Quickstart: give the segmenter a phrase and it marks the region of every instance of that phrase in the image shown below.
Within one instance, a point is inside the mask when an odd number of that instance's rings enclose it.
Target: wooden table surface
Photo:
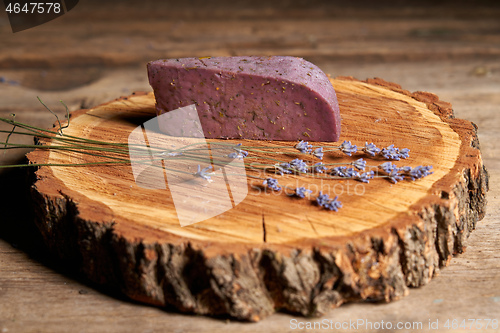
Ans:
[[[112,290],[93,285],[80,276],[70,263],[61,263],[46,250],[34,225],[25,192],[27,186],[23,170],[0,170],[0,332],[255,332],[336,331],[324,325],[344,325],[343,331],[370,332],[389,323],[395,326],[384,331],[421,332],[432,331],[436,324],[443,331],[448,319],[458,325],[464,320],[483,319],[481,332],[500,332],[491,325],[485,330],[486,319],[500,319],[500,131],[500,6],[493,2],[477,1],[472,5],[462,1],[420,2],[409,7],[398,1],[358,2],[354,5],[339,1],[277,1],[270,5],[263,1],[186,1],[183,5],[173,2],[80,1],[72,11],[53,21],[23,32],[12,34],[6,14],[0,14],[0,117],[6,117],[15,112],[17,120],[48,128],[56,119],[37,102],[36,95],[62,117],[65,109],[57,102],[62,99],[73,110],[90,107],[136,91],[150,91],[145,65],[148,60],[171,57],[221,55],[291,55],[304,57],[332,75],[354,76],[359,79],[378,77],[394,82],[411,91],[428,91],[453,104],[456,116],[477,123],[484,162],[490,174],[487,214],[469,238],[466,253],[457,256],[425,287],[410,290],[410,295],[399,301],[388,304],[361,303],[344,305],[319,319],[303,318],[288,314],[276,314],[258,323],[246,323],[180,314],[132,302]],[[23,160],[23,151],[10,151],[0,157],[0,165]],[[413,330],[395,328],[398,323],[416,325]],[[324,324],[316,329],[298,329],[316,322]],[[29,138],[15,138],[16,142],[30,143]],[[459,327],[452,332],[470,331]]]

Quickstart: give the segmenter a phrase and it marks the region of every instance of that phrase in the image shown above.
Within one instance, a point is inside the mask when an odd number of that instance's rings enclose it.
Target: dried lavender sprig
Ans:
[[[281,188],[278,183],[278,180],[273,178],[267,178],[263,181],[263,185],[266,186],[271,189],[277,191],[279,191]]]
[[[313,150],[313,146],[307,142],[302,140],[293,147],[293,148],[302,153],[310,154],[322,160],[325,152],[336,150],[339,150],[349,156],[358,152],[358,147],[350,142],[352,141],[344,141],[338,146],[326,147],[331,149],[325,149],[325,146],[320,146]],[[365,146],[360,150],[373,157],[379,155],[390,160],[398,160],[408,158],[409,156],[410,149],[406,148],[399,149],[392,144],[385,148],[381,149],[374,144],[365,142]],[[280,154],[281,152],[258,151],[252,148],[256,148],[257,147],[247,147],[249,151]],[[282,146],[278,147],[260,147],[262,148],[273,149],[292,148],[288,146]],[[242,155],[245,157],[248,155],[248,151],[243,151]],[[233,154],[230,156],[239,156],[239,154]],[[241,152],[239,148],[237,152]],[[241,144],[236,145],[241,147]]]
[[[393,143],[392,145],[382,149],[380,153],[383,157],[387,159],[397,160],[401,159],[399,157],[399,149],[394,147]]]
[[[356,145],[352,145],[350,141],[344,141],[339,147],[340,150],[347,155],[350,156],[355,153],[357,152],[357,147]]]
[[[333,211],[337,212],[338,210],[338,209],[342,208],[342,203],[338,200],[338,196],[335,197],[335,198],[331,200],[326,204],[323,206],[326,208]]]
[[[275,171],[275,173],[282,175],[286,173],[287,174],[291,174],[292,172],[290,163],[278,163],[274,165]]]
[[[364,172],[366,165],[366,161],[361,158],[351,163],[355,168],[359,170],[363,170]]]
[[[312,191],[303,187],[297,187],[295,190],[295,191],[294,195],[298,197],[303,198],[309,193],[312,193]]]
[[[321,207],[337,212],[342,206],[342,203],[338,199],[338,195],[334,199],[330,199],[328,195],[320,192],[318,197],[315,200],[316,204]],[[295,191],[287,196],[295,196],[303,199],[304,198],[309,195],[312,191],[303,187],[298,187],[294,189],[287,186],[283,186],[287,189],[291,189]],[[264,180],[263,184],[270,188],[274,190],[281,190],[276,179],[268,178]]]
[[[388,178],[391,182],[396,183],[407,177],[411,178],[413,180],[421,178],[432,173],[428,171],[433,167],[420,168],[414,171],[410,166],[406,166],[399,168],[391,162],[385,162],[378,167],[386,173],[386,175],[376,176],[373,171],[367,172],[361,174],[355,169],[362,170],[366,169],[366,161],[362,158],[350,163],[354,168],[350,168],[339,163],[341,166],[330,169],[328,173],[331,177],[323,177],[326,179],[344,179],[348,178],[367,183],[374,178]],[[300,159],[295,159],[288,163],[279,163],[274,165],[275,172],[281,175],[298,172],[308,176],[310,171],[312,175],[322,173],[327,170],[326,165],[320,162],[309,166],[307,163]],[[407,153],[406,149],[403,153]],[[329,165],[333,165],[338,163],[334,163]]]
[[[330,199],[328,194],[323,194],[322,191],[320,191],[318,197],[316,198],[316,202],[319,206],[323,206],[328,203]]]
[[[305,142],[302,140],[294,147],[302,153],[310,153],[312,150],[312,145],[311,145],[307,142]]]
[[[400,150],[400,156],[398,157],[405,159],[409,157],[409,155],[410,149],[408,148],[403,148],[401,149]]]
[[[197,167],[197,171],[194,175],[202,178],[208,181],[208,182],[212,182],[211,175],[215,174],[212,172],[208,172],[208,170],[210,170],[214,167],[210,166],[206,167],[203,169],[202,170],[199,164]]]
[[[247,151],[240,149],[240,148],[242,144],[240,143],[238,143],[233,149],[236,151],[231,153],[227,156],[230,158],[234,158],[243,159],[248,156],[248,151]]]
[[[390,162],[386,162],[380,165],[379,164],[379,168],[383,170],[384,172],[388,174],[392,172],[392,170],[397,169],[398,169],[398,167]]]
[[[399,161],[401,158],[405,159],[409,157],[409,151],[411,151],[407,148],[400,149],[395,147],[394,146],[393,144],[389,146],[385,148],[384,148],[380,151],[380,155],[381,155],[385,158],[391,160],[395,160]]]
[[[429,171],[433,168],[430,164],[429,166],[418,166],[410,170],[408,173],[412,180],[414,180],[422,178],[427,176],[431,174],[433,174],[433,172]]]
[[[67,128],[69,127],[70,123],[69,110],[67,106],[62,100],[60,101],[66,109],[66,118],[68,119],[68,123],[64,126],[63,127],[59,118],[56,113],[55,113],[43,103],[39,96],[37,96],[37,98],[42,105],[51,113],[55,116],[57,121],[59,125],[58,134],[62,136],[63,136],[63,132],[62,129]]]
[[[381,149],[376,146],[376,145],[372,143],[368,144],[369,143],[365,142],[365,146],[361,150],[373,157],[376,155],[378,155],[380,153]]]
[[[319,159],[323,159],[324,153],[328,151],[339,150],[346,154],[346,155],[351,156],[358,151],[358,147],[350,142],[352,141],[343,141],[339,146],[327,147],[332,149],[325,150],[323,146],[321,146],[312,151],[313,146],[307,142],[301,141],[294,147],[303,153],[310,153]],[[365,142],[365,146],[360,150],[374,157],[380,155],[387,159],[392,160],[396,160],[405,159],[409,157],[410,149],[406,148],[399,149],[393,145],[393,144],[387,147],[382,149],[378,148],[375,144]]]
[[[398,169],[393,169],[388,175],[389,180],[393,182],[394,184],[398,182],[398,181],[402,181],[404,178],[404,176],[400,173]]]
[[[323,159],[324,153],[324,146],[317,147],[314,151],[312,150],[313,146],[308,143],[302,140],[294,147],[298,150],[303,153],[311,154],[319,159]],[[346,155],[351,156],[352,154],[357,152],[357,145],[352,145],[350,141],[345,141],[337,147],[330,147],[334,150],[339,150],[346,154]]]
[[[315,164],[310,166],[307,163],[300,159],[295,159],[289,162],[277,163],[273,165],[275,172],[281,175],[285,174],[290,174],[294,172],[308,173],[310,168],[312,172],[321,173],[327,170],[326,165],[321,162]],[[356,176],[356,171],[355,173],[351,167],[346,175],[341,171],[346,169],[348,167],[342,166],[341,167],[333,168],[331,172],[335,176],[337,175],[343,177],[351,177]],[[352,165],[359,170],[364,170],[366,166],[366,161],[361,158],[349,164]],[[329,165],[343,165],[346,163],[330,163]]]
[[[312,166],[313,171],[316,173],[322,173],[326,171],[327,169],[327,168],[322,162],[318,162]]]
[[[432,166],[418,166],[414,168],[408,166],[398,167],[390,162],[385,162],[378,167],[388,175],[382,177],[390,178],[388,179],[394,183],[402,180],[406,177],[410,177],[412,181],[428,176],[434,172],[431,172]]]
[[[330,175],[345,178],[354,178],[358,176],[360,174],[353,168],[352,168],[344,166],[339,166],[331,169],[329,172]]]
[[[323,148],[324,147],[318,147],[320,148],[316,148],[312,153],[312,155],[313,155],[321,160],[322,160],[324,155]]]
[[[328,194],[324,194],[320,191],[318,196],[316,199],[316,203],[320,206],[333,211],[337,212],[339,208],[343,207],[342,206],[342,202],[338,201],[338,197],[337,195],[334,199],[330,199]]]
[[[392,160],[396,160],[405,159],[409,157],[410,149],[406,148],[401,148],[403,149],[396,148],[393,144],[387,147],[382,149],[378,148],[375,144],[365,142],[365,147],[362,148],[362,151],[372,156],[380,155],[387,159]]]
[[[294,170],[303,173],[307,173],[308,171],[308,167],[307,163],[300,159],[294,159],[289,163],[292,170]]]
[[[357,179],[358,180],[365,183],[369,183],[369,180],[373,179],[375,174],[374,175],[374,171],[370,171],[363,173],[358,176]]]

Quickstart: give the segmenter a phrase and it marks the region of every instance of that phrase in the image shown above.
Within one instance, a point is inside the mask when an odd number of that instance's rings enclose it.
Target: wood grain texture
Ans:
[[[343,303],[355,300],[395,300],[408,293],[408,288],[426,284],[440,268],[448,263],[452,255],[463,251],[465,240],[477,221],[484,217],[485,195],[488,188],[488,177],[481,160],[475,128],[470,122],[454,118],[450,103],[441,102],[434,94],[418,92],[412,94],[396,85],[377,79],[361,82],[348,77],[332,80],[338,96],[343,122],[342,140],[349,140],[361,145],[367,140],[383,147],[393,143],[411,149],[410,165],[434,165],[434,174],[416,182],[402,182],[394,186],[383,179],[374,180],[370,185],[362,186],[364,195],[341,194],[344,207],[337,213],[322,210],[304,200],[297,203],[285,195],[270,195],[249,181],[250,194],[236,207],[211,219],[185,227],[179,225],[169,191],[140,189],[136,186],[130,167],[41,167],[36,173],[36,182],[33,188],[39,227],[48,245],[61,256],[79,262],[82,270],[95,282],[119,285],[123,292],[134,299],[158,305],[169,305],[185,312],[214,315],[228,315],[237,319],[257,321],[277,310],[317,316]],[[154,116],[154,98],[151,93],[127,97],[91,109],[76,112],[65,134],[106,141],[126,142],[128,136],[139,124],[130,119],[143,121]],[[32,163],[82,163],[90,160],[74,154],[36,150],[28,155]],[[301,181],[322,191],[332,194],[324,180],[287,177],[283,184],[294,185]],[[234,140],[247,146],[277,143]],[[336,156],[335,161],[349,162],[355,159]],[[259,196],[251,193],[259,188]]]
[[[21,35],[9,34],[9,28],[6,24],[0,42],[13,51],[0,54],[0,69],[26,68],[47,70],[48,75],[60,76],[59,85],[64,80],[78,81],[95,80],[95,70],[144,64],[153,59],[200,56],[257,55],[291,55],[304,57],[314,63],[322,61],[406,61],[472,59],[477,56],[495,58],[500,54],[498,31],[500,10],[497,5],[488,7],[488,2],[477,3],[472,11],[466,3],[436,3],[429,1],[409,5],[392,1],[378,2],[376,8],[368,1],[352,4],[335,1],[315,1],[302,4],[286,1],[267,2],[263,1],[225,1],[213,4],[195,0],[185,4],[149,1],[131,11],[129,4],[114,1],[107,3],[92,1],[80,4],[77,11],[72,11],[54,24],[41,26],[27,31]],[[41,77],[20,78],[29,85],[45,90],[43,83],[50,80],[49,76]],[[64,76],[61,70],[77,67],[94,68],[94,72],[83,71],[71,78]],[[65,47],[53,47],[51,39],[55,32],[58,36],[58,43]],[[24,50],[24,45],[29,42],[31,50]],[[88,25],[89,16],[94,20]]]

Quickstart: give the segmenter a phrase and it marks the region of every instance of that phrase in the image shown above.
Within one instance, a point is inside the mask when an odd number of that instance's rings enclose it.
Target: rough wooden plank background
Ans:
[[[477,123],[485,164],[491,175],[487,215],[470,237],[466,253],[457,257],[426,287],[412,290],[408,297],[392,304],[351,304],[332,311],[324,318],[338,322],[362,320],[373,322],[422,322],[424,331],[429,331],[428,322],[439,320],[440,329],[448,319],[500,319],[500,189],[499,107],[500,103],[500,6],[494,2],[478,1],[473,4],[464,1],[420,2],[409,7],[398,1],[360,2],[354,5],[338,1],[278,1],[268,5],[263,1],[187,1],[183,4],[174,3],[114,1],[104,3],[88,0],[79,4],[68,14],[44,25],[16,34],[11,32],[5,12],[0,15],[0,115],[4,117],[14,112],[18,120],[44,127],[51,126],[55,119],[35,100],[38,95],[61,116],[65,113],[58,101],[63,99],[72,110],[95,105],[137,90],[150,90],[144,67],[148,60],[164,57],[247,54],[277,54],[303,56],[333,75],[350,75],[360,79],[379,77],[401,84],[404,89],[429,91],[452,103],[457,116]],[[33,224],[23,190],[23,173],[19,171],[1,171],[0,179],[0,332],[183,332],[256,331],[279,332],[295,331],[290,321],[294,319],[304,323],[317,321],[284,314],[274,315],[255,325],[201,317],[186,316],[131,302],[118,296],[114,291],[99,289],[79,277],[68,262],[61,264],[47,253]],[[11,163],[22,158],[22,153],[9,153],[0,158],[0,164]],[[352,330],[358,332],[371,331],[362,325]]]

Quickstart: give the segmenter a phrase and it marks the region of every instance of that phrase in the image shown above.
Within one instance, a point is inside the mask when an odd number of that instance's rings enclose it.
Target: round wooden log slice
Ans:
[[[195,176],[197,164],[176,164],[174,154],[164,158],[159,170],[184,166],[182,176],[155,178],[139,183],[132,165],[147,165],[147,158],[138,163],[98,164],[116,153],[102,152],[92,155],[77,151],[46,149],[62,143],[53,139],[39,139],[40,148],[27,155],[30,163],[53,164],[36,168],[32,190],[38,226],[48,246],[62,258],[76,263],[91,280],[118,288],[132,299],[189,313],[230,317],[242,320],[257,321],[279,310],[314,317],[349,301],[393,301],[407,294],[410,287],[423,286],[448,263],[452,255],[464,251],[466,238],[485,213],[485,194],[488,188],[488,176],[482,162],[475,125],[468,121],[454,118],[451,105],[426,92],[411,93],[394,84],[378,79],[360,81],[347,77],[339,77],[331,80],[337,93],[342,119],[341,141],[337,143],[311,143],[316,146],[333,147],[346,139],[361,147],[371,142],[380,147],[394,146],[411,149],[409,158],[391,162],[399,166],[433,165],[433,174],[414,181],[407,179],[394,183],[383,177],[373,179],[368,183],[352,180],[329,179],[320,173],[316,177],[298,174],[275,175],[273,167],[266,173],[262,165],[300,158],[310,165],[320,161],[312,154],[302,154],[293,148],[296,142],[274,142],[243,140],[207,140],[215,162],[216,147],[241,144],[250,152],[242,162],[245,187],[235,191],[227,181],[210,193],[211,184],[222,184]],[[72,113],[69,127],[63,129],[63,138],[73,137],[127,144],[132,132],[156,116],[153,93],[137,93],[93,108]],[[181,219],[178,185],[194,182],[199,189],[182,200],[196,207],[214,207],[227,201],[229,206],[201,221],[195,212],[191,221]],[[372,157],[360,150],[352,157],[332,148],[324,155],[323,164],[350,163],[360,158],[367,160],[367,169],[381,175],[377,166],[386,161],[380,156]],[[336,212],[319,206],[314,202],[320,191],[338,199],[344,205]],[[255,177],[279,179],[281,191],[274,191],[262,185],[263,180]],[[299,185],[312,190],[304,199],[289,194]],[[144,141],[161,142],[161,134],[150,130]],[[212,181],[224,169],[214,164]],[[97,164],[80,166],[64,166],[89,163]],[[130,158],[142,159],[131,153]]]

